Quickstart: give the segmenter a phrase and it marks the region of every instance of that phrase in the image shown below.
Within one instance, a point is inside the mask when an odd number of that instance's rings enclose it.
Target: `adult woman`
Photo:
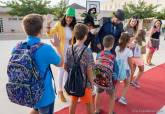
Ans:
[[[63,60],[66,53],[67,49],[68,48],[70,44],[71,46],[71,41],[73,36],[73,32],[72,32],[74,27],[76,23],[75,13],[75,9],[71,7],[69,7],[66,11],[65,15],[62,19],[61,21],[57,22],[53,28],[50,27],[50,22],[47,23],[47,32],[48,36],[52,36],[54,35],[58,36],[58,37],[60,40],[60,47],[62,54],[62,58]],[[65,83],[67,76],[67,72],[63,69],[65,68],[60,67],[59,69],[58,76],[58,94],[60,98],[60,99],[62,102],[66,102],[66,100],[63,94],[63,82]]]
[[[152,63],[151,63],[154,52],[159,49],[160,39],[159,40],[160,36],[160,31],[162,23],[162,21],[160,20],[156,20],[153,27],[151,28],[149,38],[150,36],[150,38],[147,45],[148,49],[148,51],[146,57],[146,62],[148,65],[152,65]]]
[[[87,25],[89,30],[87,38],[85,42],[83,43],[87,46],[91,45],[90,46],[90,47],[92,51],[92,52],[97,53],[101,50],[97,47],[96,39],[97,29],[96,27],[95,29],[94,17],[93,19],[92,15],[88,14],[86,14],[86,17],[84,19],[84,24]]]
[[[124,27],[124,31],[127,32],[128,32],[129,35],[134,36],[136,33],[138,29],[139,23],[139,22],[138,18],[135,16],[133,16],[129,21],[127,25]]]

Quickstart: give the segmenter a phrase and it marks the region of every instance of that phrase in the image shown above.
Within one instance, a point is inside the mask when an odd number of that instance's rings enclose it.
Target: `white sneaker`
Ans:
[[[122,104],[127,105],[127,101],[125,97],[122,97],[117,101]]]

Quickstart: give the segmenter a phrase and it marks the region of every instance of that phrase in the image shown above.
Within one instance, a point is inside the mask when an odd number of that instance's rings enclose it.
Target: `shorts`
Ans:
[[[71,96],[71,101],[76,103],[76,101],[77,103],[79,99],[81,100],[79,101],[85,104],[90,103],[92,103],[92,89],[88,88],[86,88],[85,91],[85,95],[82,97]]]
[[[54,101],[53,103],[47,106],[41,108],[35,109],[33,109],[39,112],[39,114],[53,114],[54,112]]]
[[[134,57],[132,59],[132,64],[136,65],[137,66],[143,66],[144,64],[144,62],[142,58],[138,58]]]
[[[96,93],[101,93],[105,91],[108,95],[112,95],[115,91],[115,87],[114,89],[104,89],[97,87],[96,88]]]
[[[152,38],[148,41],[147,46],[147,47],[151,53],[154,53],[157,49],[158,51],[159,47],[160,41],[158,39],[154,39]]]

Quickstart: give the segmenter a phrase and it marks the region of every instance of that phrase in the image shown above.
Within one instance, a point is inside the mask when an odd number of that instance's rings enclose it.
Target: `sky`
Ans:
[[[86,1],[88,0],[69,0],[69,4],[76,3],[83,6],[86,6]],[[57,4],[60,0],[50,0],[52,5],[53,5]],[[92,1],[107,1],[105,0],[89,0]],[[13,1],[11,0],[1,0],[4,1]]]

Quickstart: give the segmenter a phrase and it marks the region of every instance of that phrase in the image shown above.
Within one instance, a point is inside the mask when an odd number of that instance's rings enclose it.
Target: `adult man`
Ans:
[[[124,19],[124,14],[123,10],[119,9],[114,13],[113,12],[113,17],[109,18],[107,18],[103,17],[101,23],[102,21],[102,25],[98,34],[97,39],[98,44],[100,44],[101,44],[101,46],[99,45],[98,46],[103,49],[103,45],[102,45],[103,40],[104,36],[109,35],[109,34],[113,36],[115,39],[114,48],[113,46],[112,52],[115,53],[115,48],[118,44],[121,33],[125,30],[123,30],[123,25],[122,21],[124,21],[125,17]]]

